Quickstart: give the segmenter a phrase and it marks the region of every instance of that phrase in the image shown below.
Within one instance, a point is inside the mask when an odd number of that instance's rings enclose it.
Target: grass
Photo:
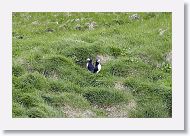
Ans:
[[[13,100],[13,108],[12,112],[14,118],[49,118],[54,117],[58,118],[89,117],[95,118],[99,117],[103,118],[108,117],[148,118],[167,118],[172,117],[172,65],[170,60],[172,48],[172,17],[171,13],[142,13],[61,13],[34,13],[16,12],[11,16],[13,17],[12,42],[12,54],[13,60],[12,64]],[[99,74],[93,74],[87,71],[85,66],[87,58],[92,57],[94,60],[97,56],[101,56],[102,62],[102,68]]]

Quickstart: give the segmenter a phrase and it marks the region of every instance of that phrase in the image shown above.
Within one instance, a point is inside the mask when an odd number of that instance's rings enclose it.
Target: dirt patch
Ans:
[[[17,64],[22,65],[26,63],[26,60],[22,58],[18,58],[14,60],[14,63]]]
[[[77,108],[74,108],[69,106],[65,106],[64,108],[64,112],[67,118],[89,118],[97,116],[96,115],[95,113],[90,110],[85,110]]]
[[[107,116],[112,118],[116,118],[120,117],[121,118],[126,117],[127,119],[129,111],[134,110],[136,106],[136,102],[133,100],[131,101],[127,104],[112,106],[105,109],[107,113]]]
[[[170,53],[167,53],[165,59],[168,63],[172,64],[172,52],[168,52]]]
[[[122,82],[116,82],[114,88],[120,90],[126,90],[129,89],[125,86],[124,86]]]
[[[59,79],[59,75],[58,72],[54,71],[56,70],[50,71],[46,71],[46,69],[43,73],[44,76],[47,77],[52,78],[54,80],[58,80]]]
[[[100,59],[102,65],[103,64],[104,64],[111,60],[115,59],[114,58],[113,56],[105,55],[97,55],[97,59]]]
[[[165,54],[163,58],[164,58],[164,59],[167,63],[172,64],[172,52],[168,52],[170,53]],[[162,68],[165,64],[165,62],[161,62],[163,63],[156,63],[156,65],[158,68]]]

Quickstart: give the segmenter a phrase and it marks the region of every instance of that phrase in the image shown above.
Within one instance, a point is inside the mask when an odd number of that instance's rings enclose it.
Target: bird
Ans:
[[[94,69],[94,73],[99,73],[101,69],[100,59],[96,59],[96,61]]]
[[[92,63],[92,59],[88,58],[87,61],[86,67],[90,72],[94,72],[94,65]]]

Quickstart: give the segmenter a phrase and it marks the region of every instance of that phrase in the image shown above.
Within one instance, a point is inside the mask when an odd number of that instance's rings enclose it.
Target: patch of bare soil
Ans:
[[[74,108],[70,106],[65,106],[64,108],[64,112],[67,118],[91,118],[96,116],[96,114],[90,110],[85,110],[77,108]]]
[[[168,63],[172,64],[172,52],[168,52],[170,53],[167,53],[165,59]]]
[[[122,82],[118,81],[117,83],[116,81],[114,88],[120,90],[126,90],[129,89],[125,86],[124,86]]]
[[[105,55],[97,55],[97,58],[100,59],[102,65],[103,64],[104,64],[109,61],[115,58],[113,56]]]
[[[18,58],[17,60],[16,58],[14,62],[17,64],[22,65],[26,63],[26,62],[27,61],[22,58]]]
[[[128,114],[130,110],[131,111],[134,110],[136,106],[136,102],[133,100],[131,101],[127,104],[119,105],[108,107],[105,109],[107,113],[107,116],[111,118],[128,118]]]

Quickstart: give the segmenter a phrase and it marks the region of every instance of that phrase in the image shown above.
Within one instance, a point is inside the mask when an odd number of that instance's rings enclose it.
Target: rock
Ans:
[[[82,28],[80,24],[77,24],[75,27],[76,30],[81,30]]]
[[[49,33],[56,31],[54,29],[48,28],[44,31],[49,32],[51,32]]]
[[[78,18],[74,20],[77,22],[79,22],[81,20]]]
[[[32,22],[32,25],[39,25],[40,24],[39,21],[36,21]]]
[[[140,19],[140,17],[137,13],[135,14],[134,14],[130,16],[129,17],[130,20],[136,20]]]
[[[168,30],[166,29],[159,29],[159,35],[162,36],[165,32],[166,31]]]
[[[94,22],[86,23],[86,24],[89,30],[94,30],[97,25],[97,23],[93,21]]]

